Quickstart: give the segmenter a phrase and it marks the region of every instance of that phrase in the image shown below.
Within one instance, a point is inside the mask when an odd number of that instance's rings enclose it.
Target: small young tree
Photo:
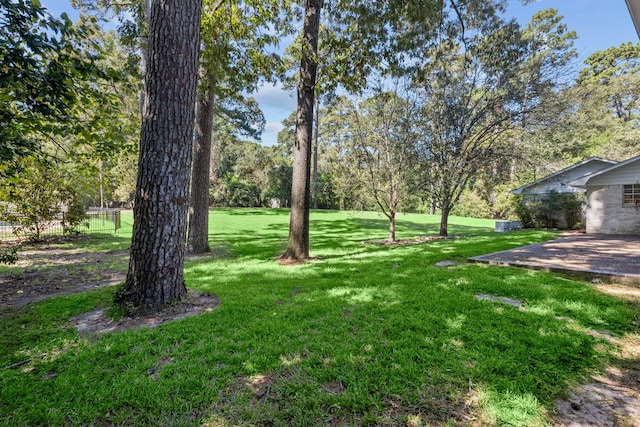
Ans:
[[[21,163],[21,174],[5,181],[0,188],[0,220],[12,224],[15,233],[38,241],[48,228],[62,225],[65,232],[71,232],[76,231],[86,218],[79,195],[65,181],[56,168],[33,158],[25,158]],[[63,211],[71,210],[72,214],[63,219]]]
[[[335,160],[339,166],[340,174],[347,177],[366,193],[389,220],[388,242],[396,242],[396,218],[399,208],[411,192],[417,159],[415,149],[415,144],[419,136],[413,122],[416,111],[414,104],[393,91],[379,93],[363,101],[357,106],[344,98],[339,99],[333,106],[331,117],[338,117],[345,122],[342,127],[335,127],[328,123],[325,138],[333,144]],[[330,132],[337,132],[331,136]]]

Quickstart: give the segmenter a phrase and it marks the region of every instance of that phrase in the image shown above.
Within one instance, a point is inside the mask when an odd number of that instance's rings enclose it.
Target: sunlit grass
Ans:
[[[466,263],[468,257],[549,239],[555,234],[543,230],[494,234],[491,221],[452,218],[450,232],[460,238],[405,246],[386,246],[362,242],[386,239],[387,219],[375,213],[313,212],[311,218],[313,263],[282,267],[275,260],[286,244],[289,214],[283,210],[212,210],[210,241],[219,256],[189,259],[185,270],[188,287],[217,294],[222,302],[217,310],[154,328],[108,334],[94,339],[80,339],[67,322],[74,315],[108,303],[112,290],[101,290],[70,297],[59,298],[0,313],[0,423],[6,425],[62,424],[147,425],[456,425],[478,420],[484,425],[545,425],[553,400],[567,391],[567,385],[602,367],[614,350],[588,331],[595,328],[619,337],[633,330],[633,312],[624,301],[598,293],[584,283],[544,272]],[[437,233],[437,218],[423,215],[401,215],[398,226],[399,239]],[[126,231],[78,243],[78,250],[106,252],[126,249],[130,241]],[[474,297],[480,293],[521,300],[521,308]],[[454,261],[453,267],[437,267],[437,261]],[[130,233],[130,213],[122,218]],[[27,359],[24,365],[8,368]]]

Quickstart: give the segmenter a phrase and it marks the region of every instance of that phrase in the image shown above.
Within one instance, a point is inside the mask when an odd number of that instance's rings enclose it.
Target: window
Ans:
[[[633,184],[629,185],[623,185],[623,205],[640,206],[640,184]]]

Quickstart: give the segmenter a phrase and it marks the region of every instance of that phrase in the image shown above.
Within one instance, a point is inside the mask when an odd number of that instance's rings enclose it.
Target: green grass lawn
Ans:
[[[554,400],[566,393],[569,387],[616,357],[613,346],[589,333],[589,329],[606,330],[618,338],[633,333],[634,308],[622,300],[598,293],[584,282],[545,272],[466,263],[468,257],[549,239],[555,234],[541,230],[493,234],[493,221],[451,217],[450,233],[460,238],[403,246],[386,246],[362,242],[386,238],[388,222],[376,213],[316,211],[311,214],[311,264],[281,267],[274,259],[285,248],[288,229],[288,211],[227,209],[210,211],[212,256],[187,261],[186,278],[188,287],[218,295],[222,304],[217,310],[157,327],[107,334],[93,339],[80,338],[68,322],[72,316],[110,303],[114,289],[102,289],[0,311],[0,425],[141,425],[184,426],[269,425],[496,425],[548,425]],[[124,216],[124,229],[112,236],[99,236],[72,244],[80,251],[114,251],[128,248],[132,218]],[[401,214],[397,225],[399,239],[437,233],[439,217]],[[475,298],[480,293],[523,300],[523,309]],[[437,267],[437,261],[456,261],[454,267]],[[25,359],[29,364],[11,366]]]

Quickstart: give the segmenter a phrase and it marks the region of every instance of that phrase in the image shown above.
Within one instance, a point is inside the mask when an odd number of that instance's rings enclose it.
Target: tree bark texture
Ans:
[[[193,156],[193,164],[191,178],[191,184],[188,233],[187,252],[196,254],[209,252],[208,234],[209,222],[209,202],[210,166],[211,158],[215,94],[209,88],[198,101],[197,111],[196,134]]]
[[[388,216],[389,220],[389,236],[388,240],[391,244],[392,243],[396,242],[396,213],[395,209],[391,209]]]
[[[147,71],[148,55],[148,33],[150,26],[151,4],[152,0],[144,0],[144,7],[143,11],[144,15],[141,19],[144,21],[145,27],[140,37],[140,72],[143,77],[143,85],[145,84],[144,77]],[[146,100],[145,95],[146,92],[144,86],[140,92],[139,109],[140,117],[144,112]]]
[[[291,200],[291,213],[288,245],[281,258],[291,260],[304,260],[309,258],[309,221],[310,199],[310,171],[314,110],[315,89],[317,70],[317,59],[319,24],[322,0],[306,0],[305,17],[303,32],[303,50],[300,68],[300,74],[297,91],[297,106]]]
[[[129,268],[123,292],[117,301],[128,310],[154,311],[183,297],[186,293],[183,271],[186,235],[189,180],[192,156],[192,141],[194,128],[201,5],[201,0],[154,0],[152,4],[149,31],[147,72],[145,76],[145,100],[141,126],[140,146],[134,212],[134,221]]]
[[[445,237],[448,236],[448,219],[451,208],[451,205],[448,203],[444,203],[441,209],[441,218],[440,225],[439,236]]]
[[[312,181],[311,188],[311,198],[314,209],[317,209],[318,187],[318,156],[319,134],[319,113],[320,109],[319,102],[319,98],[317,95],[315,98],[315,103],[313,141]]]

